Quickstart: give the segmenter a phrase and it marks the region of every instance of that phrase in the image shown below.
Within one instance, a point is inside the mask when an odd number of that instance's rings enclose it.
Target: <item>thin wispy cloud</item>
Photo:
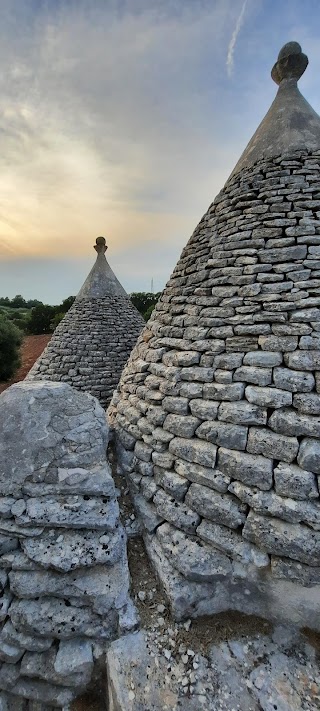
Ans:
[[[302,38],[303,49],[313,33],[313,52],[317,51],[315,0],[288,0],[279,4],[245,0],[96,0],[20,0],[16,2],[0,1],[0,296],[18,293],[56,303],[79,287],[94,258],[93,244],[96,236],[104,233],[109,245],[108,258],[127,290],[148,289],[153,275],[156,289],[161,289],[201,215],[224,183],[256,127],[273,96],[274,86],[261,83],[261,75],[266,77],[283,41]],[[226,82],[226,50],[228,45],[228,71],[232,72],[235,51],[241,28],[246,41],[237,60],[237,83]],[[313,66],[315,93],[318,97],[317,65],[312,63],[308,78],[311,87]],[[308,28],[307,4],[312,5],[312,22]],[[65,276],[73,270],[72,286]],[[299,33],[290,29],[299,25]],[[230,40],[230,28],[235,28]]]
[[[234,64],[234,56],[237,39],[243,24],[244,16],[247,5],[248,0],[244,0],[243,4],[241,8],[240,13],[237,19],[235,28],[232,34],[230,42],[228,46],[226,63],[228,76],[231,77],[233,72]]]

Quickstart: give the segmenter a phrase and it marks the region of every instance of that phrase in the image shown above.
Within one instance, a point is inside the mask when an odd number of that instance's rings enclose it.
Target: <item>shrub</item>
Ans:
[[[59,312],[57,313],[56,313],[50,323],[51,330],[54,331],[60,322],[64,317],[65,316],[65,312]]]
[[[13,376],[20,364],[20,347],[22,340],[22,333],[15,325],[0,315],[0,380],[7,380]]]
[[[55,310],[53,306],[41,304],[36,306],[32,308],[31,313],[30,321],[28,326],[30,333],[35,334],[39,334],[48,333],[52,332],[51,322],[55,314]]]

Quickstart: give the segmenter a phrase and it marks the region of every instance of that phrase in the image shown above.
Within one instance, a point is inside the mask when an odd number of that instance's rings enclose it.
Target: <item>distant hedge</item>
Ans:
[[[0,380],[7,380],[12,377],[20,365],[20,347],[23,336],[22,332],[10,321],[4,317],[0,317]]]

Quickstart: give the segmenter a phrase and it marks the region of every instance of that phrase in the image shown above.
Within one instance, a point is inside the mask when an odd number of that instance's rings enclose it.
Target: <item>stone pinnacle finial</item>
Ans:
[[[108,248],[106,245],[106,241],[104,237],[103,236],[99,236],[96,240],[96,245],[94,245],[94,249],[96,250],[98,254],[101,253],[105,253]]]
[[[297,82],[308,66],[308,57],[304,54],[302,52],[301,46],[296,41],[291,41],[283,46],[279,53],[277,61],[273,67],[271,73],[271,77],[279,86],[283,79],[295,79]]]

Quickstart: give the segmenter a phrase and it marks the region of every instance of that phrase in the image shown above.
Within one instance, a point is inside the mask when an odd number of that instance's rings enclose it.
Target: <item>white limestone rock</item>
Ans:
[[[290,497],[294,499],[316,499],[319,497],[319,493],[314,473],[303,469],[293,464],[289,465],[280,462],[274,470],[275,489],[277,494],[284,497]]]
[[[71,529],[95,529],[100,530],[113,531],[118,523],[119,511],[118,505],[115,499],[85,498],[81,496],[75,496],[71,495],[67,497],[50,497],[49,499],[35,498],[30,498],[26,503],[26,512],[16,517],[17,523],[23,525],[34,524],[41,525],[47,528],[52,526]]]
[[[248,564],[252,563],[260,568],[268,567],[270,562],[269,557],[265,552],[258,547],[251,544],[244,540],[241,534],[225,526],[214,523],[205,519],[203,519],[197,529],[197,533],[202,539],[233,559]]]
[[[119,560],[125,548],[125,535],[122,527],[118,526],[115,531],[71,530],[47,529],[40,538],[33,539],[29,538],[21,541],[23,551],[28,558],[46,569],[51,568],[55,570],[66,572],[86,566],[90,567],[99,564],[112,565]]]
[[[320,474],[320,443],[318,439],[306,438],[301,441],[297,460],[300,467],[311,471],[316,474]]]
[[[227,526],[234,529],[244,523],[246,516],[247,506],[241,503],[234,497],[229,494],[221,494],[213,490],[198,484],[192,484],[189,489],[186,496],[185,503],[202,517],[208,518],[210,520]]]
[[[320,507],[319,503],[312,503],[308,501],[301,501],[279,496],[272,491],[265,492],[246,486],[239,482],[234,481],[229,486],[229,491],[239,498],[243,503],[247,504],[255,511],[260,514],[272,516],[294,523],[301,522],[305,523],[316,530],[320,530]]]
[[[35,679],[29,679],[20,676],[20,672],[19,665],[8,664],[4,663],[0,670],[0,688],[9,692],[14,696],[41,702],[49,706],[68,707],[77,694],[77,690],[54,685]],[[19,708],[17,705],[15,708]]]
[[[193,581],[208,582],[213,581],[217,578],[224,576],[230,573],[232,568],[229,558],[205,543],[200,541],[195,537],[191,537],[167,523],[158,527],[156,535],[165,553],[168,557],[174,567],[188,579]]]
[[[304,525],[285,522],[275,518],[263,516],[258,514],[251,510],[247,517],[243,530],[243,535],[244,539],[249,541],[264,549],[269,553],[296,560],[311,566],[320,566],[320,533]]]
[[[245,484],[256,486],[260,489],[265,490],[271,489],[273,482],[273,460],[259,455],[254,455],[243,452],[239,452],[235,450],[226,449],[221,447],[218,451],[218,466],[221,471],[231,477],[239,480]]]
[[[177,474],[187,479],[191,482],[201,484],[222,493],[226,492],[229,484],[231,480],[230,476],[216,468],[205,467],[201,465],[188,462],[178,459],[175,460],[175,470]]]
[[[206,467],[214,467],[215,464],[217,448],[209,442],[200,441],[195,439],[178,438],[178,437],[171,440],[169,444],[169,452],[180,459],[193,463],[202,465]]]
[[[74,570],[72,575],[51,571],[12,571],[9,575],[11,592],[20,599],[28,599],[49,596],[66,599],[73,598],[76,602],[77,598],[83,605],[89,605],[95,613],[102,615],[108,613],[111,608],[120,606],[118,601],[128,593],[129,583],[129,577],[126,555],[111,567],[99,566]]]
[[[27,650],[33,652],[40,652],[48,650],[52,646],[53,640],[52,638],[39,637],[34,635],[27,635],[15,629],[11,621],[7,620],[1,631],[0,636],[1,642],[18,647],[22,650]]]
[[[117,627],[117,610],[112,610],[106,615],[102,617],[93,613],[88,607],[75,607],[67,600],[47,596],[38,600],[20,600],[16,599],[11,603],[10,614],[13,625],[27,635],[33,634],[46,637],[54,637],[58,639],[68,639],[81,636],[99,639],[110,639],[115,636]]]
[[[108,432],[105,415],[97,400],[89,395],[77,392],[65,383],[30,382],[24,381],[5,390],[0,397],[0,429],[3,435],[0,459],[0,494],[18,496],[22,486],[38,471],[41,479],[41,472],[49,467],[54,468],[76,467],[87,468],[94,463],[105,461],[105,454]],[[20,420],[25,423],[17,439],[17,424]]]
[[[187,496],[184,503],[177,502],[174,498],[165,493],[163,490],[159,489],[154,498],[154,502],[158,516],[170,522],[187,533],[194,533],[200,521],[198,514],[188,506]]]
[[[56,649],[52,648],[46,652],[41,653],[37,652],[26,652],[23,657],[20,670],[23,677],[27,677],[39,679],[49,683],[63,686],[76,688],[78,693],[87,686],[90,681],[93,668],[93,660],[91,651],[91,664],[84,665],[81,670],[72,671],[72,667],[76,667],[76,658],[72,664],[72,656],[69,662],[65,658],[66,664],[65,668],[58,663],[58,670],[55,663],[59,657]],[[76,654],[80,645],[78,640],[60,641],[59,649],[61,644],[69,644],[71,653]],[[91,647],[90,642],[85,642]]]
[[[247,448],[247,452],[254,454],[260,454],[266,457],[278,459],[290,463],[294,460],[298,453],[299,445],[297,438],[277,434],[266,428],[262,428],[251,427],[249,430]]]

